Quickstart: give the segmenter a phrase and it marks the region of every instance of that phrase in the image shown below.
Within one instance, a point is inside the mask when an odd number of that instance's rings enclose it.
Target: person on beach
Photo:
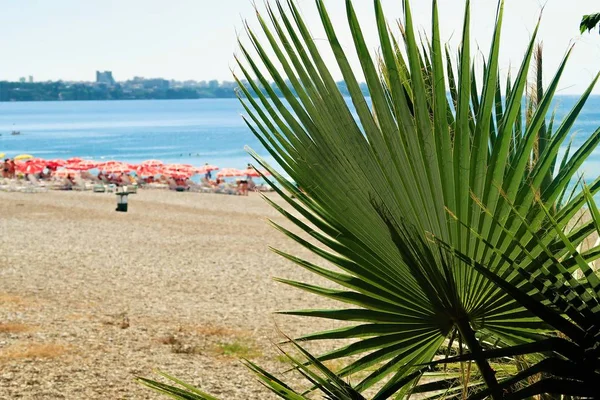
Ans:
[[[205,174],[204,178],[210,181],[212,177],[211,170],[207,170]],[[208,163],[205,163],[205,166],[208,166]]]
[[[65,181],[65,188],[66,186],[67,190],[71,190],[73,186],[75,183],[74,177],[70,174],[68,174]]]
[[[253,180],[251,176],[248,176],[247,183],[247,190],[252,190],[253,192],[256,188],[256,184]]]
[[[238,188],[240,195],[248,195],[248,181],[247,179],[243,179],[238,181]]]
[[[16,165],[14,159],[10,159],[9,162],[8,177],[11,178],[15,178],[16,170]]]
[[[9,164],[9,160],[7,157],[1,165],[0,165],[3,179],[4,178],[8,178]]]

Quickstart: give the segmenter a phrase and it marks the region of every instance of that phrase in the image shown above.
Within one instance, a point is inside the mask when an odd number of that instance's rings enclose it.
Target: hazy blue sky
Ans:
[[[0,80],[16,80],[22,76],[34,75],[35,80],[93,80],[95,70],[111,70],[118,81],[136,76],[204,80],[214,79],[231,80],[229,68],[233,66],[233,54],[236,50],[236,30],[242,29],[242,17],[246,18],[255,26],[253,9],[249,0],[0,0]],[[578,25],[582,14],[600,11],[598,0],[547,0],[507,0],[501,68],[506,72],[512,59],[513,68],[519,62],[542,5],[546,4],[540,35],[545,44],[547,80],[571,42],[576,42],[576,48],[561,85],[562,93],[581,92],[600,67],[600,37],[597,33],[579,36]],[[486,55],[496,7],[496,0],[475,0],[473,7],[473,32],[476,39],[472,46],[479,45]],[[440,0],[443,38],[455,45],[460,36],[464,0]],[[377,51],[371,0],[356,0],[355,4],[373,51]],[[351,45],[345,22],[344,0],[327,0],[328,6],[346,44]],[[315,10],[313,0],[298,0],[316,39],[324,39]],[[415,17],[419,26],[426,27],[430,20],[430,1],[414,0],[413,5]],[[382,0],[391,22],[401,15],[401,0]]]

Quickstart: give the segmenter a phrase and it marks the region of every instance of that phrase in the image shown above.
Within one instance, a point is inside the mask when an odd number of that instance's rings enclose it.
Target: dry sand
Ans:
[[[269,245],[315,260],[314,256],[269,226],[267,219],[285,221],[255,193],[247,197],[146,190],[130,197],[129,213],[115,213],[115,195],[88,192],[0,193],[0,399],[145,399],[164,398],[134,382],[136,376],[153,376],[153,369],[165,370],[225,400],[272,398],[237,359],[246,356],[272,371],[286,369],[271,344],[278,339],[277,327],[291,336],[334,327],[332,322],[273,315],[276,310],[331,306],[327,301],[273,281],[274,276],[319,283],[316,277],[267,250]]]

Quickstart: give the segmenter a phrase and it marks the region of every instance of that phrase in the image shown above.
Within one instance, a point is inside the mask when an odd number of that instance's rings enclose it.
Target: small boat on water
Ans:
[[[19,135],[22,133],[19,131],[13,130],[11,133],[11,135]]]

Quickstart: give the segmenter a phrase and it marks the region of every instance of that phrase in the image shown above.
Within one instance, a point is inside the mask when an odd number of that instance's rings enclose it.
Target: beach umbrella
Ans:
[[[155,175],[160,174],[162,169],[158,166],[152,166],[140,164],[135,169],[136,173],[148,176],[151,175]]]
[[[104,167],[114,165],[119,165],[124,164],[120,161],[112,160],[104,162],[102,162],[98,163],[98,167]]]
[[[192,176],[188,174],[180,172],[173,172],[175,173],[166,174],[165,176],[176,179],[188,179]]]
[[[5,155],[5,153],[0,153],[0,158],[3,158]]]
[[[261,173],[265,176],[269,176],[270,174],[269,172],[265,170],[259,171],[253,168],[247,168],[247,169],[243,171],[245,176],[254,177],[261,177]]]
[[[139,176],[153,176],[159,174],[160,174],[160,169],[159,169],[155,167],[144,166],[142,165],[135,169],[136,174]]]
[[[102,167],[102,170],[107,173],[127,173],[131,172],[132,168],[125,164],[113,164],[106,166]]]
[[[60,177],[64,178],[70,175],[72,176],[79,175],[80,173],[80,171],[78,171],[70,169],[61,169],[63,170],[54,171],[52,174],[53,176]]]
[[[76,163],[67,163],[65,166],[66,168],[74,170],[82,170],[80,171],[92,169],[97,167],[97,163],[90,160],[83,160],[83,161]]]
[[[188,164],[168,164],[163,166],[163,169],[182,170],[191,170],[196,168],[192,165]]]
[[[88,166],[80,164],[66,164],[64,167],[71,170],[82,171],[86,171],[92,168]]]
[[[164,164],[162,161],[158,160],[146,160],[142,162],[141,161],[140,166],[156,167],[160,167],[164,165]]]
[[[26,164],[21,164],[16,166],[16,170],[19,172],[27,174],[34,174],[41,173],[45,169],[45,165],[36,163],[28,163]]]
[[[70,164],[74,164],[82,161],[84,160],[78,157],[72,157],[74,158],[67,159],[66,162]]]
[[[165,175],[182,174],[186,174],[184,175],[190,176],[196,173],[196,169],[194,166],[187,164],[170,164],[165,166],[161,169],[161,173]]]
[[[245,171],[243,170],[232,168],[224,168],[217,173],[217,177],[240,177],[245,175]]]
[[[94,161],[90,160],[84,160],[78,163],[78,165],[82,167],[86,167],[86,169],[92,169],[97,167],[98,165],[98,163]]]
[[[212,171],[217,170],[219,170],[219,167],[214,165],[208,164],[206,164],[198,168],[198,170],[202,170],[204,172]]]
[[[15,157],[14,158],[15,161],[22,160],[31,159],[35,157],[29,154],[22,154]]]
[[[38,159],[31,159],[24,161],[18,162],[16,165],[16,170],[19,172],[29,174],[33,174],[42,172],[44,170],[46,161],[42,159],[36,158]]]
[[[54,160],[47,160],[45,164],[50,170],[55,170],[59,167],[66,165],[66,161],[61,159],[56,159]]]
[[[46,161],[46,160],[39,158],[34,158],[26,159],[20,158],[22,159],[16,160],[17,165],[21,164],[40,163],[45,163]]]
[[[196,168],[195,171],[200,174],[204,174],[208,172],[218,170],[219,168],[218,166],[212,165],[206,164],[206,165]]]

